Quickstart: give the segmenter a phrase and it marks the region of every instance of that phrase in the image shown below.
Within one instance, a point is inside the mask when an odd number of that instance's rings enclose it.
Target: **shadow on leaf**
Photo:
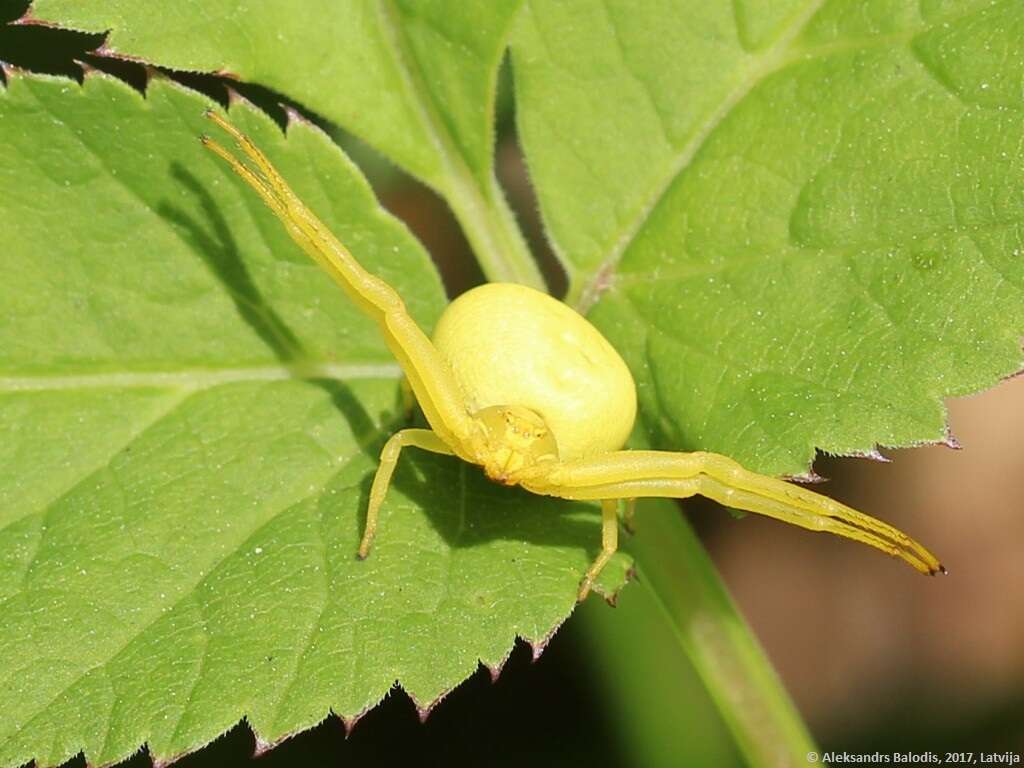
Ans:
[[[451,457],[431,456],[412,448],[404,451],[392,483],[392,491],[402,494],[420,508],[451,548],[468,548],[499,540],[522,541],[541,546],[578,549],[594,554],[600,546],[600,521],[596,506],[535,495],[519,488],[499,487],[487,479],[479,468]],[[265,300],[247,268],[228,225],[212,196],[191,172],[179,164],[172,165],[172,175],[195,196],[208,221],[206,228],[183,210],[165,202],[157,211],[183,232],[233,299],[239,314],[285,366],[299,366],[306,360],[302,344],[275,310]],[[375,459],[388,434],[369,439],[378,427],[344,381],[320,378],[308,380],[328,393],[356,435],[365,454]],[[360,531],[365,521],[372,472],[360,482],[359,507]],[[381,522],[385,546],[388,514]]]

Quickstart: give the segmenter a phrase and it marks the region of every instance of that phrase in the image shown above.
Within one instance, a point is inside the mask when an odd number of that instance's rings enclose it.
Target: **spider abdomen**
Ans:
[[[491,282],[469,291],[453,301],[441,315],[432,340],[451,369],[471,411],[498,405],[524,406],[538,413],[552,430],[562,460],[621,449],[632,429],[636,413],[636,397],[634,380],[622,358],[594,326],[564,303],[524,285]]]

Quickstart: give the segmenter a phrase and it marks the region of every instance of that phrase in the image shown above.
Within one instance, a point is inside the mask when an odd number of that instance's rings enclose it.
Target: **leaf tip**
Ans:
[[[33,16],[33,6],[30,4],[21,16],[7,23],[12,26],[54,26],[54,25],[41,21]]]
[[[346,716],[338,715],[337,718],[341,721],[346,740],[350,737],[353,730],[357,724],[362,718],[366,712],[362,712],[352,716]]]
[[[225,83],[223,86],[226,92],[228,109],[230,110],[241,104],[252,104],[238,90]]]
[[[879,446],[875,446],[868,451],[859,451],[849,454],[851,457],[862,458],[881,463],[891,463],[891,459],[883,455],[880,451]]]
[[[257,758],[262,756],[275,748],[279,742],[275,743],[270,742],[262,738],[260,734],[251,728],[253,737],[253,748],[252,757]]]
[[[793,475],[786,475],[785,479],[791,482],[802,484],[820,484],[828,482],[828,478],[821,476],[812,468],[808,468],[805,472]]]
[[[422,725],[426,722],[437,703],[436,701],[424,706],[417,706],[417,713],[419,721]]]
[[[425,723],[435,708],[447,695],[452,689],[446,690],[428,702],[421,702],[416,696],[402,688],[400,688],[406,695],[413,705],[421,724]]]
[[[617,607],[618,600],[622,590],[628,583],[637,577],[637,573],[635,564],[631,564],[624,573],[624,577],[622,583],[616,587],[609,589],[604,588],[596,584],[593,591],[600,595],[609,606],[613,608]]]
[[[1024,376],[1024,365],[1016,370],[1002,377],[1002,381],[1005,381],[1015,379]]]
[[[284,111],[286,118],[286,128],[290,129],[293,124],[301,124],[309,126],[315,126],[315,124],[298,110],[289,104],[281,103],[280,106]]]
[[[561,627],[560,623],[548,633],[542,637],[537,639],[531,639],[523,638],[531,650],[531,663],[536,663],[543,654],[554,636]]]
[[[141,57],[133,56],[117,51],[109,46],[108,39],[90,53],[95,56],[123,61],[131,62],[140,65],[145,68],[153,69],[151,64]]]
[[[481,660],[481,665],[488,671],[492,685],[497,682],[509,659],[511,657],[512,649],[510,649],[506,655],[496,663],[489,663]]]
[[[164,72],[158,68],[150,64],[143,64],[141,67],[142,75],[144,82],[144,89],[147,90],[152,82],[159,80],[170,80],[171,78]]]
[[[98,71],[96,67],[92,66],[90,63],[83,59],[78,58],[74,58],[73,62],[80,68],[83,78],[87,78],[96,75]]]

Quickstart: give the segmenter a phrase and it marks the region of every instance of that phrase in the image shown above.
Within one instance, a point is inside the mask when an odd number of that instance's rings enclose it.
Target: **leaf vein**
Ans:
[[[127,446],[134,442],[140,435],[177,409],[192,395],[194,391],[180,391],[167,398],[167,402],[153,412],[149,417],[134,428],[124,441],[112,447],[107,456],[77,475],[68,483],[40,506],[3,523],[0,527],[1,532],[33,515],[40,514],[44,527],[54,503],[69,493],[86,479],[105,467]],[[23,575],[23,583],[27,579],[37,559],[43,538],[41,534],[36,541],[36,549]]]
[[[173,371],[108,371],[93,373],[76,373],[28,376],[0,376],[0,393],[39,392],[61,390],[95,389],[183,388],[195,391],[228,384],[245,382],[324,379],[333,380],[395,379],[401,376],[401,369],[394,363],[301,363],[279,365],[184,369]]]
[[[76,676],[49,699],[47,703],[20,724],[22,731],[36,721],[48,711],[50,707],[88,675],[96,671],[104,669],[131,645],[165,617],[167,613],[176,609],[190,600],[194,600],[196,590],[214,573],[224,564],[247,548],[249,542],[265,528],[274,523],[281,513],[322,493],[325,488],[320,487],[306,496],[279,509],[270,511],[265,518],[258,520],[255,526],[245,534],[238,545],[230,549],[222,556],[197,573],[198,578],[194,579],[192,584],[184,589],[175,603],[166,611],[160,610],[152,618],[119,642],[118,647],[103,660],[96,663]],[[352,454],[344,458],[338,471],[359,454],[360,450],[357,446]],[[18,735],[17,731],[0,742],[0,747],[6,747]],[[184,710],[177,726],[187,713]]]
[[[765,54],[758,58],[758,63],[706,118],[698,127],[690,139],[681,148],[667,173],[655,187],[646,204],[641,209],[638,216],[614,243],[610,252],[596,271],[596,276],[607,276],[616,266],[629,246],[633,242],[674,182],[690,164],[715,130],[761,81],[777,70],[785,60],[784,55],[789,46],[823,5],[825,0],[811,0]],[[579,310],[584,313],[598,300],[604,282],[594,277],[584,286],[576,303]]]

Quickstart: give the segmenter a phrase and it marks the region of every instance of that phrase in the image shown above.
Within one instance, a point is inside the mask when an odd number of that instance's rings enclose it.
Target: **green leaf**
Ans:
[[[206,99],[157,78],[145,97],[106,75],[89,75],[82,87],[66,80],[15,75],[0,93],[0,219],[3,223],[0,346],[0,548],[0,765],[58,763],[83,750],[89,764],[113,763],[146,744],[161,761],[203,745],[245,716],[261,740],[273,742],[335,713],[352,719],[371,707],[398,681],[424,710],[483,663],[499,667],[517,636],[542,644],[573,608],[578,580],[600,542],[595,510],[496,487],[468,464],[411,452],[404,456],[385,507],[374,552],[362,563],[354,555],[377,451],[386,435],[407,419],[399,404],[398,373],[375,328],[289,239],[251,191],[199,145]],[[299,193],[370,269],[397,287],[417,319],[429,329],[444,304],[439,280],[417,241],[378,206],[364,180],[326,136],[303,122],[293,122],[285,138],[270,120],[242,103],[231,117],[265,149]],[[606,590],[620,586],[629,559],[617,557],[603,584]]]
[[[700,680],[693,660],[709,649],[719,662],[731,658],[744,658],[742,623],[736,623],[734,605],[714,592],[709,595],[704,589],[708,556],[695,537],[679,537],[671,524],[680,517],[675,503],[667,501],[645,502],[640,528],[630,544],[640,566],[648,555],[643,548],[667,535],[666,549],[671,549],[673,569],[669,574],[638,572],[636,580],[620,594],[615,611],[606,611],[597,603],[582,605],[579,613],[588,650],[595,656],[595,681],[604,686],[613,723],[627,742],[633,765],[652,767],[758,765],[756,758],[742,762],[732,735],[721,719],[723,714],[746,712],[758,724],[749,731],[772,744],[774,755],[784,758],[788,744],[780,743],[780,731],[773,727],[773,714],[761,705],[764,699],[757,673],[762,669],[751,663],[739,669],[725,661],[730,688],[716,689],[714,680]],[[710,694],[742,694],[742,705],[722,707]],[[731,625],[735,629],[724,641],[718,627]],[[665,605],[665,595],[687,597]],[[678,621],[665,620],[674,613]],[[632,651],[642,644],[642,653]]]
[[[1024,79],[1024,9],[1019,2],[872,0],[852,11],[848,2],[667,2],[643,5],[621,2],[530,0],[515,31],[513,53],[520,131],[550,237],[571,273],[570,296],[625,354],[637,378],[645,423],[662,447],[722,451],[766,473],[802,474],[817,449],[845,455],[945,438],[943,397],[976,391],[1021,368],[1024,197],[1020,82]]]
[[[726,725],[745,764],[753,766],[787,765],[801,763],[809,752],[818,750],[798,712],[751,629],[739,613],[706,550],[674,500],[642,498],[637,515],[638,532],[630,539],[630,553],[635,559],[636,586],[626,592],[615,617],[585,610],[582,617],[589,631],[591,651],[601,657],[600,670],[606,686],[614,691],[616,709],[632,716],[614,720],[635,753],[643,755],[643,765],[679,764],[679,755],[690,755],[695,764],[726,764],[730,759],[716,742],[716,725]],[[629,633],[645,639],[655,656],[622,653],[622,638]],[[704,740],[679,736],[680,715],[702,732]],[[698,715],[688,712],[709,697],[717,708],[718,719],[706,712]],[[704,696],[696,696],[687,683],[695,671],[705,687]],[[633,448],[650,448],[643,433],[636,433],[631,442]],[[716,758],[697,753],[720,751]]]
[[[718,450],[764,473],[802,474],[818,448],[839,453],[870,452],[876,444],[903,445],[945,438],[944,396],[966,394],[1020,368],[1024,285],[1021,90],[1024,68],[1024,10],[1018,2],[912,2],[908,0],[749,2],[527,0],[512,40],[518,126],[550,239],[570,275],[569,300],[584,310],[625,355],[637,379],[646,436],[661,448]],[[696,557],[693,533],[681,520],[642,512],[635,550],[639,576],[663,610],[663,621],[703,678],[750,764],[800,763],[812,745],[749,632],[736,617],[707,560]],[[642,685],[620,686],[621,695],[635,698]],[[635,663],[617,676],[646,673]],[[598,641],[616,642],[608,630]]]
[[[104,51],[177,69],[221,72],[277,90],[351,131],[447,198],[490,278],[542,284],[493,174],[494,105],[497,73],[508,30],[522,0],[491,0],[486,3],[452,3],[445,0],[317,0],[296,5],[288,0],[264,0],[255,4],[236,0],[188,0],[176,3],[127,3],[105,0],[85,5],[74,0],[36,0],[31,11],[34,19],[92,32],[110,31]]]

